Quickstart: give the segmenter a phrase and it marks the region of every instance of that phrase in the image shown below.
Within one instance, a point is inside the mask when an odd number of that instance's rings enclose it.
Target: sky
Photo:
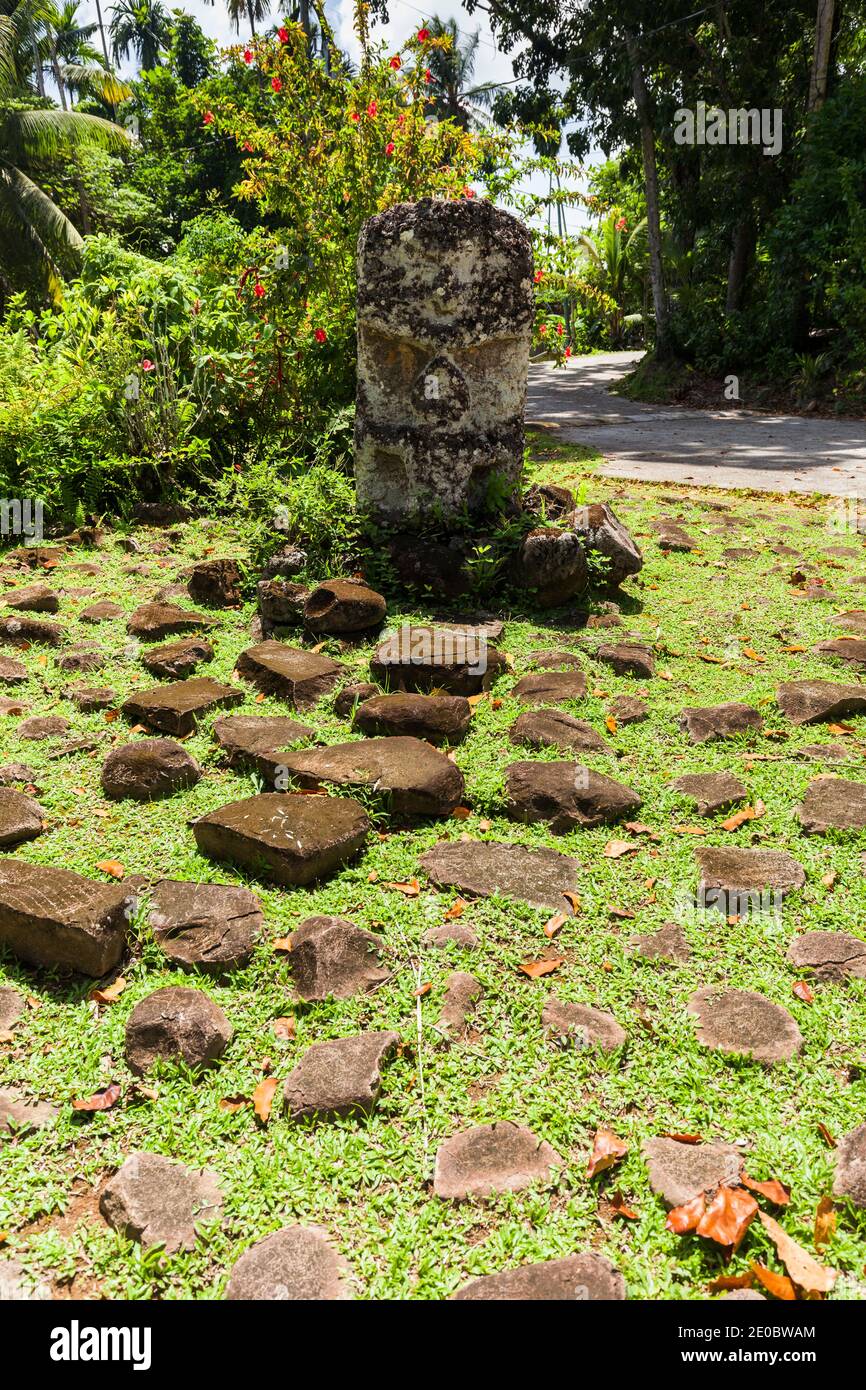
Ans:
[[[475,83],[514,81],[512,58],[499,49],[489,28],[483,10],[469,16],[462,5],[451,0],[434,0],[427,10],[412,0],[388,0],[389,24],[374,24],[372,37],[386,39],[394,51],[434,13],[444,20],[455,18],[462,35],[470,35],[480,31],[474,78]],[[162,0],[168,9],[181,8],[193,15],[206,34],[223,45],[235,44],[249,37],[248,27],[242,24],[239,35],[232,26],[223,0],[210,5],[203,0]],[[356,62],[360,55],[358,42],[353,30],[353,0],[327,0],[326,11],[340,46]],[[580,206],[565,208],[566,224],[570,233],[585,229],[588,218]],[[534,193],[544,193],[547,187],[547,176],[535,174],[521,187]],[[84,22],[96,21],[96,0],[80,0],[79,13]],[[112,0],[101,0],[104,23],[109,23]],[[270,21],[274,22],[282,16],[278,5],[271,10]],[[575,180],[574,187],[585,187],[583,180]]]

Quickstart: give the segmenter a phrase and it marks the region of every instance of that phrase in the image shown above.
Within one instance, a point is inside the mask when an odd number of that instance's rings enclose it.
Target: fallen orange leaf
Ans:
[[[292,1016],[284,1016],[275,1019],[272,1025],[275,1036],[281,1040],[290,1040],[295,1038],[296,1034],[296,1019]]]
[[[72,1109],[86,1113],[93,1113],[108,1110],[116,1104],[121,1094],[121,1088],[119,1083],[113,1082],[88,1098],[79,1100],[72,1099]]]
[[[819,1201],[816,1213],[814,1227],[814,1244],[817,1250],[829,1243],[836,1229],[836,1215],[832,1198],[825,1195]]]
[[[267,1077],[258,1084],[253,1092],[252,1101],[256,1116],[265,1125],[269,1120],[274,1097],[278,1084],[277,1078]]]
[[[759,1263],[753,1262],[750,1267],[756,1278],[766,1290],[775,1297],[784,1301],[796,1301],[796,1293],[793,1283],[788,1277],[774,1272]]]
[[[805,981],[797,981],[792,987],[793,994],[805,1003],[812,1003],[814,1000],[814,993]]]
[[[602,1128],[596,1131],[593,1142],[593,1147],[588,1166],[587,1175],[590,1180],[600,1173],[620,1162],[628,1151],[628,1145],[609,1129]]]
[[[756,1192],[765,1197],[774,1204],[778,1206],[787,1206],[790,1201],[790,1190],[777,1180],[757,1181],[750,1179],[744,1171],[740,1179],[741,1184],[750,1190]]]
[[[627,854],[638,852],[639,846],[628,841],[620,840],[611,840],[606,845],[603,852],[604,857],[616,859]]]
[[[557,914],[549,919],[544,928],[544,932],[548,939],[552,939],[561,929],[567,920],[566,914]]]
[[[721,1186],[711,1201],[696,1228],[698,1234],[723,1246],[736,1249],[759,1209],[754,1199],[744,1189]]]
[[[116,1002],[125,989],[127,983],[124,977],[118,976],[113,983],[104,989],[95,989],[91,991],[88,997],[93,1001],[98,1003],[109,1004]]]
[[[665,1223],[665,1228],[677,1234],[684,1234],[696,1229],[705,1214],[706,1206],[706,1199],[703,1193],[699,1193],[687,1203],[670,1210]]]
[[[403,882],[385,882],[384,887],[397,891],[408,897],[415,897],[419,895],[420,891],[420,886],[417,879],[413,879]]]
[[[123,879],[125,873],[125,869],[122,863],[116,860],[108,860],[104,861],[100,861],[96,864],[96,868],[117,879]]]
[[[778,1256],[786,1268],[790,1277],[798,1287],[809,1293],[825,1293],[831,1290],[838,1276],[837,1271],[829,1269],[821,1265],[795,1241],[791,1238],[775,1220],[763,1212],[759,1212],[761,1223],[776,1247]]]
[[[564,962],[564,958],[557,958],[553,957],[526,961],[520,964],[519,969],[529,977],[535,979],[554,972]]]
[[[465,909],[467,904],[462,898],[458,897],[444,915],[446,920],[452,920],[460,917]]]

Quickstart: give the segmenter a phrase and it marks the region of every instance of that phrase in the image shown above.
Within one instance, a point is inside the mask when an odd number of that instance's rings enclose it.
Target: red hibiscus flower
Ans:
[[[547,332],[547,324],[541,324],[538,331],[540,336],[545,336]]]
[[[617,231],[621,231],[627,228],[627,221],[625,217],[621,217],[615,224],[615,228]]]
[[[378,114],[378,107],[376,101],[372,101],[368,105],[367,112],[368,117],[373,118]]]
[[[281,90],[283,85],[281,80],[277,75],[271,78],[271,85],[274,92],[279,93]]]
[[[206,111],[203,116],[203,123],[206,125],[213,123],[214,119],[213,113],[210,111]]]
[[[243,53],[243,59],[246,64],[252,63],[253,59],[253,53],[248,47]]]
[[[393,55],[389,61],[389,65],[391,69],[398,70],[401,66],[401,58],[397,55]]]
[[[536,270],[534,277],[534,282],[537,284],[541,283],[544,277],[544,272],[541,270]]]
[[[564,332],[564,326],[559,322],[556,326],[557,336],[563,336]]]
[[[385,147],[384,152],[386,156],[392,156],[394,153],[396,147],[393,141],[389,141]]]
[[[314,338],[319,344],[324,343],[327,339],[327,334],[325,330],[321,328],[314,329]]]
[[[567,360],[572,355],[572,351],[571,347],[567,346],[564,351],[564,356]]]
[[[254,288],[254,293],[255,297],[260,299],[264,297],[265,293],[265,287],[260,281],[256,281]]]
[[[424,79],[425,84],[429,84],[431,82],[432,78],[430,69],[429,68],[424,71]]]
[[[417,32],[417,41],[424,44],[430,37],[430,33],[428,29],[423,27]]]
[[[281,43],[285,43],[288,42],[289,36],[288,28],[282,27],[278,29],[278,37]]]
[[[249,141],[245,141],[242,147],[244,151],[249,152],[253,152],[253,146]]]
[[[357,124],[360,120],[360,116],[358,112],[351,112],[350,115],[350,119],[352,122]]]

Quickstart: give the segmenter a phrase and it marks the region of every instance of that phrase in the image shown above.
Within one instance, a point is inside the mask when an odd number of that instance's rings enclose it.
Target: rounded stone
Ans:
[[[536,603],[545,608],[559,606],[585,591],[588,581],[588,566],[583,546],[579,538],[574,532],[551,527],[532,530],[525,538],[515,564],[514,579],[522,588],[529,590]]]
[[[100,1199],[100,1211],[110,1226],[147,1248],[164,1244],[166,1254],[195,1248],[198,1226],[218,1221],[222,1213],[223,1199],[216,1174],[210,1170],[198,1171],[178,1162],[153,1153],[141,1152],[131,1154],[105,1188]]]
[[[371,629],[381,623],[385,616],[386,604],[383,596],[359,581],[343,579],[332,579],[324,582],[311,592],[304,606],[304,622],[314,632],[339,634],[361,632]]]
[[[526,1127],[509,1121],[499,1121],[456,1134],[441,1144],[436,1155],[433,1185],[434,1193],[441,1198],[455,1200],[486,1197],[497,1193],[519,1191],[536,1183],[550,1185],[554,1172],[566,1166],[565,1160],[546,1142],[541,1140]]]
[[[829,931],[811,931],[798,936],[793,940],[785,958],[797,968],[812,970],[818,978],[833,980],[849,975],[862,979],[866,977],[866,942],[843,932]]]
[[[450,1297],[455,1301],[621,1301],[626,1298],[625,1283],[622,1274],[604,1257],[591,1252],[555,1260],[525,1265],[497,1274],[480,1277],[464,1286]]]
[[[157,1061],[180,1061],[195,1069],[209,1066],[222,1055],[231,1038],[233,1030],[222,1010],[201,990],[172,986],[154,991],[135,1006],[127,1023],[125,1039],[127,1060],[132,1071],[139,1075],[146,1073]]]
[[[586,1048],[596,1047],[606,1052],[612,1052],[625,1046],[627,1039],[626,1031],[621,1027],[612,1014],[589,1006],[566,1002],[552,997],[545,1003],[541,1017],[542,1027],[556,1040],[568,1045]]]
[[[694,992],[689,1001],[687,1009],[698,1017],[698,1038],[704,1045],[721,1052],[749,1056],[755,1061],[769,1064],[790,1060],[802,1050],[803,1038],[795,1021],[785,1009],[757,993],[737,989],[721,990],[711,987]]]
[[[645,1141],[642,1151],[648,1166],[651,1189],[672,1209],[685,1204],[701,1193],[713,1193],[720,1186],[738,1186],[744,1161],[737,1149],[730,1145],[719,1143],[690,1144],[662,1136]]]
[[[167,796],[195,785],[203,775],[200,766],[179,744],[170,739],[144,739],[113,749],[106,758],[101,772],[101,783],[104,794],[111,799],[124,799],[147,800]]]
[[[233,1267],[226,1291],[228,1301],[331,1301],[346,1300],[352,1297],[348,1281],[351,1272],[345,1259],[332,1248],[324,1232],[296,1225],[278,1231],[257,1242],[244,1253]]]
[[[836,1170],[833,1188],[833,1196],[848,1199],[858,1207],[866,1207],[866,1124],[862,1124],[842,1138],[838,1143],[836,1154]]]

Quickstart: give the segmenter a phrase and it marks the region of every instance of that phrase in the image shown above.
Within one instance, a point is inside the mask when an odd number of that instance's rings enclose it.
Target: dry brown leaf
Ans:
[[[628,1145],[609,1129],[601,1128],[595,1132],[592,1151],[589,1161],[587,1175],[590,1180],[600,1173],[620,1162],[628,1152]]]
[[[458,897],[444,915],[445,920],[452,920],[460,917],[463,913],[467,905],[462,898]]]
[[[821,1136],[828,1147],[835,1149],[837,1145],[834,1137],[826,1125],[822,1122],[818,1122],[818,1129]]]
[[[719,1276],[706,1286],[709,1293],[716,1293],[746,1289],[753,1287],[755,1280],[754,1276],[750,1271],[740,1275],[723,1275]]]
[[[827,725],[828,731],[836,735],[853,735],[856,731],[852,726],[841,723],[831,723]]]
[[[281,1040],[293,1040],[296,1036],[296,1019],[292,1016],[284,1016],[274,1019],[272,1025],[273,1031],[276,1037]]]
[[[413,992],[413,997],[419,998],[428,994],[432,989],[432,982],[425,982],[418,986]]]
[[[765,1289],[775,1297],[784,1301],[796,1301],[796,1291],[792,1282],[787,1276],[777,1274],[761,1264],[754,1262],[750,1266],[755,1277]]]
[[[96,868],[116,879],[121,880],[125,877],[125,869],[122,863],[116,860],[108,860],[104,861],[100,861],[96,864]]]
[[[792,987],[792,993],[804,1003],[810,1003],[814,1002],[814,993],[806,981],[797,981]]]
[[[92,1113],[104,1111],[113,1107],[119,1099],[121,1094],[121,1087],[119,1083],[112,1082],[107,1086],[86,1099],[72,1099],[72,1108],[77,1111],[87,1113]]]
[[[763,663],[767,660],[765,657],[760,655],[751,647],[745,647],[743,650],[743,655],[749,659],[759,663]]]
[[[639,846],[627,841],[615,839],[607,842],[603,852],[603,856],[609,858],[616,859],[628,854],[638,852]]]
[[[219,1102],[219,1108],[225,1112],[234,1113],[238,1111],[251,1103],[248,1097],[237,1095],[239,1096],[221,1098]]]
[[[663,1132],[660,1137],[665,1138],[681,1143],[691,1145],[695,1145],[703,1142],[703,1136],[700,1134],[668,1132]]]
[[[612,715],[605,718],[605,726],[611,734],[615,734],[618,730],[618,724],[616,718]]]
[[[632,833],[640,835],[644,835],[655,841],[661,841],[662,836],[651,827],[637,821],[629,821],[625,823],[625,828]]]
[[[116,1002],[125,989],[127,983],[124,977],[118,976],[112,984],[103,989],[95,989],[91,991],[88,997],[93,1001],[98,1003],[109,1004]]]
[[[801,645],[789,645],[781,648],[781,652],[788,654],[797,654],[806,652],[808,648]]]
[[[479,822],[479,830],[484,833],[489,832],[492,826],[492,821],[485,819]]]
[[[577,915],[581,907],[581,900],[576,894],[570,891],[565,891],[562,895],[571,906],[573,914]]]
[[[103,712],[103,718],[105,722],[113,722],[117,720],[119,716],[119,710],[115,709],[108,709]]]
[[[829,1243],[835,1232],[837,1221],[834,1205],[832,1198],[825,1195],[819,1201],[816,1213],[814,1227],[814,1244],[817,1250]]]
[[[778,1206],[787,1206],[790,1201],[790,1190],[777,1180],[758,1181],[750,1179],[744,1171],[740,1179],[741,1184],[750,1190],[756,1192],[765,1197],[774,1204]]]
[[[629,1220],[639,1220],[639,1214],[632,1208],[628,1206],[622,1193],[616,1190],[613,1194],[610,1200],[614,1215],[622,1217]]]
[[[564,963],[564,958],[553,957],[526,961],[520,964],[519,969],[530,978],[535,979],[554,972]]]
[[[756,801],[755,806],[748,806],[733,814],[721,823],[721,828],[728,831],[736,830],[745,823],[763,816],[766,809],[763,801]]]
[[[829,890],[832,890],[838,879],[838,874],[834,869],[821,876],[820,880],[823,886]]]
[[[741,1188],[721,1186],[711,1201],[696,1228],[698,1234],[725,1247],[737,1248],[759,1209],[755,1200]]]
[[[615,905],[608,904],[607,908],[609,915],[619,919],[628,920],[636,918],[636,914],[633,910],[619,907]]]
[[[271,1077],[267,1077],[256,1086],[252,1095],[252,1101],[256,1116],[265,1125],[269,1120],[274,1097],[278,1084],[278,1079]]]
[[[277,952],[291,952],[292,948],[292,936],[275,939],[271,943],[272,949]]]
[[[682,835],[703,836],[708,833],[706,828],[692,825],[686,825],[684,826],[677,826],[671,827],[673,833]]]
[[[461,805],[454,808],[450,817],[460,820],[464,820],[470,817],[472,813],[470,808]]]
[[[790,1277],[798,1287],[809,1293],[826,1293],[833,1289],[837,1277],[837,1272],[820,1265],[814,1258],[786,1233],[778,1223],[764,1212],[760,1212],[760,1221],[776,1248],[778,1256],[786,1268]]]
[[[677,1234],[684,1234],[695,1230],[704,1216],[706,1208],[706,1199],[703,1193],[699,1193],[687,1203],[670,1210],[665,1223],[665,1228]]]
[[[557,914],[549,919],[544,928],[544,932],[548,939],[552,939],[561,929],[568,919],[565,914]]]
[[[408,897],[417,897],[420,892],[420,886],[417,879],[412,879],[404,882],[397,882],[393,881],[384,883],[384,887],[397,891]]]

